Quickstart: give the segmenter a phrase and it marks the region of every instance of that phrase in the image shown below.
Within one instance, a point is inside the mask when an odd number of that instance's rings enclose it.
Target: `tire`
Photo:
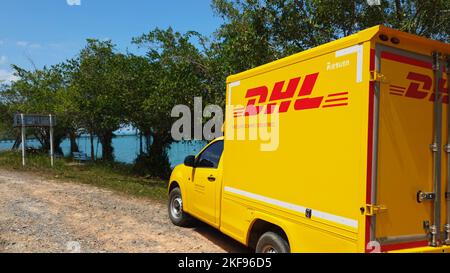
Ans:
[[[169,217],[172,223],[177,226],[184,227],[190,226],[192,223],[192,217],[183,211],[182,200],[182,198],[180,188],[177,187],[172,190],[169,195],[168,207],[168,211]]]
[[[258,253],[290,253],[290,249],[289,244],[285,239],[276,233],[274,232],[266,232],[260,237],[256,246],[256,248],[255,252]]]

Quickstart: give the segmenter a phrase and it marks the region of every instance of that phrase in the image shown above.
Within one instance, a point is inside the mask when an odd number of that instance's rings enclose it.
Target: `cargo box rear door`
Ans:
[[[434,191],[433,152],[430,146],[434,141],[434,99],[435,77],[433,69],[433,57],[379,45],[376,52],[378,68],[381,73],[381,78],[378,88],[378,155],[377,176],[373,199],[387,209],[376,214],[372,224],[376,239],[385,251],[397,249],[428,245],[428,224],[432,225],[434,221],[433,217],[435,212],[432,200],[417,201],[418,192],[430,193]],[[444,160],[442,160],[442,180],[446,179]],[[445,114],[441,124],[446,124]],[[446,140],[446,134],[442,133],[442,139]],[[446,114],[446,103],[443,110]],[[444,152],[441,159],[445,159]],[[442,131],[446,133],[445,126]],[[445,96],[444,101],[449,100]]]

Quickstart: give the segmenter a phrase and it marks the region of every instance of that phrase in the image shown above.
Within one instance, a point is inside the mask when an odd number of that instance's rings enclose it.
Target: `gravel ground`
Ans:
[[[166,205],[152,200],[130,197],[88,185],[66,182],[48,180],[29,173],[0,170],[0,252],[186,252],[247,252],[244,247],[217,231],[203,224],[199,224],[192,228],[180,228],[172,225],[168,219]]]

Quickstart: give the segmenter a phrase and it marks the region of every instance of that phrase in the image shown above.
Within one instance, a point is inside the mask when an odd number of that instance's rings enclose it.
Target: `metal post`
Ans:
[[[51,114],[49,115],[50,131],[50,153],[51,165],[53,168],[54,164],[54,144],[53,137],[54,139],[53,132],[53,118]]]
[[[379,140],[380,107],[381,83],[375,81],[373,84],[374,97],[373,108],[373,122],[372,120],[373,127],[373,131],[372,164],[372,177],[371,179],[372,183],[372,187],[371,191],[372,193],[371,200],[372,198],[372,203],[376,204],[377,200],[377,193],[378,171],[378,157],[379,159],[378,150]],[[381,48],[377,47],[376,49],[375,62],[375,73],[381,73]],[[370,231],[371,235],[370,241],[377,241],[376,234],[376,223],[377,219],[376,216],[372,216]]]
[[[22,158],[22,164],[24,167],[26,163],[25,160],[25,147],[26,149],[25,140],[26,142],[25,132],[26,128],[25,130],[24,114],[21,114],[21,136]]]
[[[433,173],[434,195],[435,193],[433,211],[434,209],[433,220],[433,224],[430,228],[431,238],[430,246],[438,246],[440,242],[440,233],[441,225],[440,221],[441,213],[441,186],[442,182],[441,177],[441,153],[442,131],[442,97],[440,93],[440,88],[439,83],[441,79],[442,73],[440,65],[440,53],[436,52],[433,52],[433,57],[434,85],[435,94],[434,95],[434,125],[433,162]]]
[[[445,196],[447,204],[447,219],[445,227],[444,225],[445,237],[444,242],[446,245],[450,245],[450,104],[448,105],[447,106],[447,133],[448,137],[446,149],[447,155],[447,187]],[[447,84],[447,89],[448,93],[447,93],[450,97],[450,55],[447,55],[446,62]]]

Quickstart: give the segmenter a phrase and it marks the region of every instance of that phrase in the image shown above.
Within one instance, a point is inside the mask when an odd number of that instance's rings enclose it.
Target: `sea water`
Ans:
[[[134,135],[127,135],[123,136],[116,136],[113,140],[113,144],[115,159],[116,161],[129,164],[133,163],[139,154],[140,146],[139,136]],[[176,142],[171,145],[168,151],[169,159],[172,167],[177,165],[183,163],[185,157],[189,155],[195,155],[206,145],[206,141],[192,141],[190,142]],[[86,136],[82,136],[77,139],[77,143],[80,151],[90,156],[91,152],[90,145],[90,138]],[[97,159],[102,157],[102,147],[97,138],[94,138],[94,153]],[[70,152],[70,141],[66,138],[60,146],[65,156],[68,156]],[[14,143],[13,141],[0,141],[0,151],[10,150]],[[29,139],[26,143],[27,147],[40,148],[40,142],[34,139]]]

